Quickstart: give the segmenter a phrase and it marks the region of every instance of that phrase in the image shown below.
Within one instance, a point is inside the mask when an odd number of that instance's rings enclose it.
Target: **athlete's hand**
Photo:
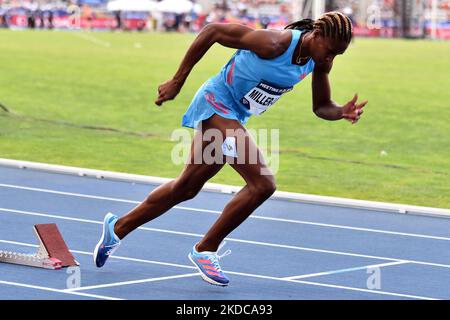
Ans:
[[[353,124],[357,122],[360,118],[363,112],[362,108],[369,102],[367,100],[361,103],[357,103],[358,97],[356,93],[354,97],[354,98],[343,106],[342,107],[342,112],[343,118],[347,120]]]
[[[177,96],[181,89],[182,85],[183,84],[174,79],[170,79],[172,80],[167,81],[159,86],[158,89],[158,97],[155,101],[155,105],[161,106],[163,102],[167,101],[168,100],[172,100]]]

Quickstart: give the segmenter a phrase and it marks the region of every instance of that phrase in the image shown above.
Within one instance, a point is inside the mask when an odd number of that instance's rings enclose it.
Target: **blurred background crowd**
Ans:
[[[450,40],[450,1],[438,0],[267,0],[164,0],[157,1],[147,0],[71,0],[50,1],[46,0],[0,0],[0,27],[22,29],[76,29],[99,30],[198,32],[205,24],[213,22],[233,22],[242,23],[255,28],[267,28],[280,29],[290,22],[304,18],[315,18],[318,14],[326,11],[337,10],[346,13],[354,23],[356,35],[363,36],[437,38]]]

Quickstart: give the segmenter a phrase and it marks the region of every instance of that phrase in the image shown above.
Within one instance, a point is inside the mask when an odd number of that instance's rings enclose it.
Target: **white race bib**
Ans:
[[[284,88],[280,88],[270,84],[264,82],[260,82],[257,86],[253,88],[242,98],[241,102],[255,115],[259,115],[263,113],[278,100],[285,93],[291,91],[294,87]]]
[[[238,157],[236,147],[236,142],[235,137],[226,137],[222,145],[222,150],[224,155],[237,158]]]

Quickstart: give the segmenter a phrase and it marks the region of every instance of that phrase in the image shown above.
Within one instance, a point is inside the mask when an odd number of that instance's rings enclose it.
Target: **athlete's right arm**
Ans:
[[[264,59],[269,59],[274,58],[282,54],[288,47],[290,43],[291,32],[288,30],[284,31],[268,30],[256,30],[240,24],[228,24],[212,23],[203,28],[189,48],[173,78],[159,86],[158,91],[159,96],[155,103],[159,106],[165,101],[174,99],[181,89],[189,74],[195,65],[213,45],[214,43],[218,43],[226,47],[238,49],[250,50],[256,53],[260,57]]]

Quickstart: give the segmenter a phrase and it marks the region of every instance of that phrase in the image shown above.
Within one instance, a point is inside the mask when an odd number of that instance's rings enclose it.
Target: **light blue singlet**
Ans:
[[[224,66],[219,74],[206,81],[196,93],[182,120],[182,126],[196,128],[201,121],[209,118],[216,113],[225,118],[238,120],[242,125],[246,123],[251,115],[260,115],[276,102],[283,94],[292,90],[294,86],[314,70],[314,62],[312,58],[303,67],[292,63],[292,56],[303,31],[292,30],[292,37],[289,48],[281,55],[273,59],[261,59],[254,52],[247,50],[237,50],[228,63]]]

